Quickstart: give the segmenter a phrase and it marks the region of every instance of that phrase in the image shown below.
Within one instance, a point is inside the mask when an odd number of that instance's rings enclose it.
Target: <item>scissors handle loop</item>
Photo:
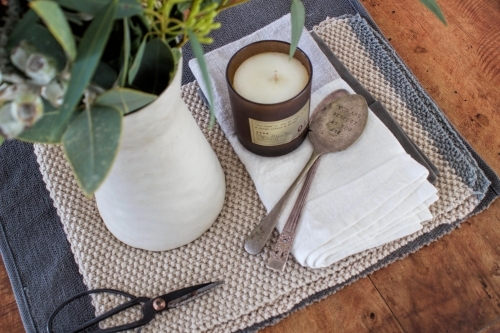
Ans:
[[[111,293],[120,295],[131,299],[130,300],[102,314],[91,320],[86,322],[70,331],[69,333],[74,333],[79,332],[112,316],[118,313],[136,305],[140,305],[151,301],[151,299],[147,297],[137,297],[119,290],[111,289],[96,289],[92,290],[86,291],[72,297],[64,302],[53,312],[48,321],[47,326],[47,333],[53,333],[53,321],[57,314],[68,304],[79,298],[92,294],[103,293]],[[143,317],[140,319],[131,323],[101,330],[94,331],[91,333],[110,333],[119,332],[139,327],[145,325],[154,318],[155,312],[153,311],[147,311],[143,304],[141,311],[142,310]]]

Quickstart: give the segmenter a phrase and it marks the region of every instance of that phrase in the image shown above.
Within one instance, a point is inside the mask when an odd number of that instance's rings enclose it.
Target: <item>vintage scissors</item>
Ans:
[[[48,321],[47,328],[47,333],[53,333],[53,325],[54,319],[61,310],[68,304],[81,297],[92,294],[103,293],[114,293],[132,299],[92,319],[69,331],[69,332],[74,333],[82,331],[120,312],[137,305],[142,305],[142,318],[134,322],[110,328],[94,331],[91,333],[106,333],[119,332],[132,329],[146,325],[154,318],[156,314],[176,307],[191,301],[210,291],[214,288],[224,283],[224,281],[217,281],[193,286],[174,291],[154,298],[144,297],[137,297],[121,291],[112,289],[97,289],[86,291],[72,297],[64,302],[53,312]]]

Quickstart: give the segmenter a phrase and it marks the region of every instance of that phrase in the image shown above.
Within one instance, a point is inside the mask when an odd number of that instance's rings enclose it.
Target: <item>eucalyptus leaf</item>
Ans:
[[[134,58],[134,60],[129,70],[128,77],[128,84],[131,85],[135,78],[141,63],[145,48],[146,44],[146,40],[144,39],[141,43],[137,52]]]
[[[122,58],[122,64],[121,69],[119,75],[118,82],[119,86],[125,86],[126,82],[126,78],[128,73],[129,61],[131,49],[130,33],[128,19],[124,17],[123,21],[124,37],[123,43]]]
[[[440,19],[440,21],[446,25],[447,23],[443,13],[442,12],[439,6],[435,0],[420,0],[421,4],[422,3],[433,13]]]
[[[152,94],[148,94],[143,92],[127,88],[117,88],[110,90],[101,95],[95,100],[95,104],[111,106],[115,108],[120,110],[123,114],[127,114],[140,108],[141,108],[155,100],[157,96]]]
[[[295,53],[296,49],[302,33],[305,21],[305,10],[304,6],[300,0],[292,0],[291,9],[291,24],[292,28],[291,33],[291,44],[289,54],[289,58],[291,59]]]
[[[39,21],[38,15],[30,8],[23,16],[16,25],[9,37],[9,41],[8,46],[9,48],[14,46],[18,44],[23,38],[31,29],[33,25]]]
[[[117,11],[114,18],[119,19],[129,17],[136,15],[137,15],[143,12],[143,8],[139,2],[140,1],[134,0],[119,0]]]
[[[76,44],[72,34],[72,32],[64,14],[59,6],[56,2],[47,0],[30,1],[29,6],[35,11],[45,24],[54,37],[59,43],[71,61],[75,60],[76,54]]]
[[[80,101],[84,91],[93,76],[98,65],[111,31],[113,23],[113,19],[116,8],[117,0],[113,0],[107,7],[96,16],[85,32],[78,48],[78,54],[71,72],[71,76],[63,104],[61,108],[61,116],[67,120]]]
[[[62,138],[63,147],[67,158],[81,187],[88,196],[94,193],[108,175],[117,153],[122,129],[122,116],[119,110],[109,106],[102,106],[94,105],[80,114],[71,122]]]
[[[97,16],[99,12],[103,10],[106,6],[110,4],[113,0],[56,0],[60,5],[66,8],[80,12],[82,12],[93,16]],[[114,18],[117,19],[133,16],[143,12],[143,8],[137,0],[119,0]]]
[[[64,51],[60,45],[54,37],[47,28],[40,24],[33,24],[30,28],[19,32],[16,36],[15,40],[11,39],[12,46],[18,45],[21,40],[24,40],[33,45],[37,50],[40,53],[50,56],[55,59],[57,66],[58,72],[64,69],[66,62],[66,56]]]
[[[116,81],[118,75],[114,69],[109,65],[101,61],[98,65],[93,76],[91,82],[105,89],[111,89]]]
[[[160,39],[156,38],[146,43],[140,64],[132,84],[132,86],[137,88],[142,91],[153,94],[159,95],[168,85],[173,74],[174,67],[174,62],[173,55],[169,46]]]
[[[76,11],[81,12],[92,15],[96,15],[105,5],[110,3],[111,0],[84,0],[86,1],[78,0],[56,0],[62,7]]]
[[[3,136],[0,136],[0,145],[2,145],[2,144],[5,140]]]
[[[173,58],[173,66],[172,73],[171,75],[169,84],[170,84],[174,77],[176,72],[178,69],[179,63],[182,56],[182,54],[181,50],[175,47],[174,48],[170,48]]]
[[[60,143],[64,130],[62,127],[62,118],[60,112],[45,100],[43,100],[44,106],[44,114],[32,127],[24,130],[17,138],[23,141],[33,142],[50,143],[48,144]]]
[[[177,9],[181,12],[186,12],[184,11],[189,10],[192,4],[192,0],[186,0],[185,2],[181,2],[177,4]]]
[[[179,64],[180,60],[182,56],[182,52],[177,48],[171,48],[173,59],[174,65],[173,72],[172,70],[173,75],[171,75],[171,80],[173,80],[176,71]],[[170,85],[170,82],[169,83]]]
[[[133,18],[127,18],[128,25],[130,29],[131,45],[131,54],[132,54],[136,53],[140,46],[143,40],[144,34],[147,32],[142,29],[144,28],[142,22],[143,15],[140,15],[140,18],[137,19]]]
[[[209,105],[208,105],[210,112],[210,117],[209,128],[211,129],[215,122],[215,116],[213,106],[213,90],[204,56],[202,47],[195,34],[189,29],[187,31],[192,49],[198,61],[202,74],[203,82],[206,88],[208,93],[208,97]]]

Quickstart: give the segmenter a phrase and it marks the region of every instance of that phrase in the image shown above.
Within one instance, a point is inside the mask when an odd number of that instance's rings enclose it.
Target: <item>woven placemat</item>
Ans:
[[[35,145],[35,150],[43,177],[59,215],[84,281],[88,288],[110,288],[119,289],[136,295],[155,296],[171,290],[208,281],[226,280],[223,286],[199,299],[160,316],[143,328],[142,332],[215,332],[252,331],[274,322],[293,311],[334,292],[364,275],[412,252],[435,239],[434,231],[441,225],[462,220],[472,213],[487,191],[489,182],[454,131],[432,101],[422,94],[380,36],[378,36],[360,16],[348,16],[337,19],[328,19],[314,29],[365,87],[388,109],[405,131],[439,169],[440,175],[435,184],[439,192],[440,200],[431,207],[434,217],[418,233],[380,247],[351,256],[327,268],[314,270],[304,268],[291,259],[284,274],[273,272],[264,267],[270,254],[267,246],[262,255],[251,256],[244,251],[242,245],[245,237],[264,216],[265,211],[249,176],[219,127],[207,131],[208,111],[197,93],[198,87],[195,81],[182,87],[182,96],[217,155],[226,175],[227,191],[225,205],[216,222],[202,237],[183,247],[165,252],[153,252],[132,248],[121,243],[108,232],[99,216],[95,201],[87,198],[81,193],[59,146]],[[115,305],[116,299],[104,296],[95,299],[96,312],[100,313]],[[132,320],[133,311],[105,324],[116,325]]]

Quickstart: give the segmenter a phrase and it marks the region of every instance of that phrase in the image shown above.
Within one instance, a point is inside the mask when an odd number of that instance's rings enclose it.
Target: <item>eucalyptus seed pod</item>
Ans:
[[[11,51],[10,58],[12,63],[21,71],[25,72],[28,59],[31,55],[37,51],[35,47],[23,40],[19,44],[18,46],[14,47]]]
[[[47,85],[42,87],[41,93],[42,97],[48,101],[54,107],[58,108],[62,105],[67,88],[67,82],[58,80],[54,80]]]
[[[23,123],[25,127],[31,127],[43,114],[44,109],[43,102],[40,96],[32,92],[28,92],[19,96],[12,104],[12,110],[13,116]]]
[[[21,95],[24,94],[29,91],[29,87],[27,85],[23,84],[10,84],[4,83],[0,85],[0,103],[2,102],[15,100],[17,98]]]
[[[14,138],[21,133],[24,129],[25,125],[18,118],[13,115],[12,108],[13,103],[10,102],[3,105],[0,109],[0,135],[8,139]]]
[[[2,76],[4,82],[8,82],[16,84],[24,84],[26,80],[24,78],[17,74],[13,73],[9,73],[7,74],[3,74],[3,78]]]
[[[54,59],[45,55],[38,53],[33,53],[28,59],[26,65],[25,74],[32,79],[35,84],[46,85],[52,81],[55,77],[57,73],[56,63]]]

